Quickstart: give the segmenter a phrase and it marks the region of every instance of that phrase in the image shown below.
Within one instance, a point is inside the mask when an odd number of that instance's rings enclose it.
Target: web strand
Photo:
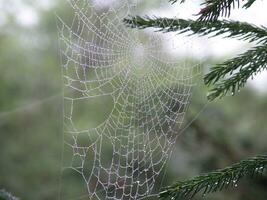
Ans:
[[[162,49],[165,39],[157,33],[147,33],[129,29],[124,26],[122,20],[130,14],[136,8],[136,4],[125,0],[101,10],[95,0],[91,2],[87,0],[69,0],[69,4],[74,12],[74,18],[70,26],[60,18],[59,38],[61,46],[64,86],[65,93],[64,98],[64,138],[65,148],[71,151],[70,159],[63,168],[73,170],[85,184],[88,194],[85,198],[102,200],[106,199],[122,200],[135,199],[144,199],[157,195],[155,185],[166,164],[180,130],[191,95],[191,90],[198,65],[192,64],[187,66],[186,61],[175,58]],[[103,120],[98,124],[90,125],[90,120],[76,114],[96,109],[90,103],[98,101],[113,103],[111,109],[103,116]]]

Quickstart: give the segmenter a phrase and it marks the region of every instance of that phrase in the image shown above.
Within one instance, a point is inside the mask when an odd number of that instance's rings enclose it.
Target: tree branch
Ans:
[[[186,199],[190,199],[194,197],[198,193],[206,194],[211,193],[225,189],[229,187],[236,187],[240,179],[246,177],[255,177],[255,175],[261,175],[266,174],[267,170],[267,155],[263,156],[259,156],[250,159],[244,160],[227,168],[206,174],[198,176],[190,180],[180,181],[168,187],[163,189],[159,196],[162,199],[170,199],[175,200]]]
[[[232,38],[236,38],[242,40],[246,40],[250,42],[267,43],[267,27],[260,27],[243,22],[225,20],[221,21],[208,22],[189,20],[180,19],[160,18],[155,17],[153,18],[146,16],[147,17],[134,16],[136,17],[131,17],[124,19],[124,23],[128,26],[132,28],[137,28],[141,29],[150,28],[155,28],[165,33],[170,32],[186,33],[188,32],[192,34],[198,34],[201,36],[209,35],[212,37],[218,36],[224,34],[228,34],[223,37]]]
[[[231,13],[231,10],[235,8],[240,8],[240,4],[241,0],[205,0],[205,2],[201,4],[204,6],[200,11],[198,14],[199,16],[200,14],[199,21],[216,21],[220,16],[229,17]],[[245,0],[246,3],[241,7],[246,9],[252,6],[253,3],[257,1],[255,0]],[[183,3],[187,0],[169,0],[172,4],[177,3]]]
[[[209,100],[213,100],[218,97],[226,95],[229,91],[233,94],[245,85],[246,81],[261,71],[266,69],[267,57],[267,28],[263,27],[259,27],[242,22],[226,21],[228,20],[207,22],[190,20],[162,18],[153,18],[136,16],[123,20],[127,25],[133,28],[140,28],[142,29],[152,27],[159,29],[159,31],[168,32],[172,32],[198,34],[202,36],[207,35],[214,37],[219,35],[226,34],[225,37],[232,38],[236,38],[242,40],[246,40],[249,42],[261,43],[262,45],[256,47],[236,57],[214,67],[211,70],[205,77],[205,84],[208,85],[214,84],[215,85],[208,96]],[[240,70],[237,73],[233,74],[236,70]],[[225,80],[224,78],[228,76]]]
[[[13,196],[9,193],[2,189],[1,191],[0,189],[0,200],[19,200],[17,198]]]
[[[266,70],[267,66],[267,45],[259,46],[254,48],[235,58],[229,60],[212,68],[210,72],[205,76],[204,81],[206,85],[214,84],[214,87],[208,95],[208,100],[213,100],[218,97],[222,97],[230,91],[234,95],[236,91],[239,91],[245,84],[249,78],[252,78],[263,70]],[[222,79],[229,74],[229,78],[222,80]],[[237,69],[238,71],[234,73]]]
[[[169,0],[169,2],[171,2],[173,4],[178,3],[176,2],[183,3],[187,0]]]
[[[221,16],[225,17],[229,17],[231,13],[231,10],[235,8],[240,8],[240,4],[241,0],[207,0],[201,5],[204,5],[204,7],[199,13],[200,17],[199,18],[200,21],[215,21]],[[246,0],[246,2],[243,7],[244,8],[248,8],[257,0]]]

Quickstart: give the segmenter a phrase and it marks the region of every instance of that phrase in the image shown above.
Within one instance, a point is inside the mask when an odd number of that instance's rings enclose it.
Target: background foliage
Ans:
[[[0,0],[1,10],[6,16],[5,22],[1,23],[0,36],[0,148],[0,189],[4,188],[21,199],[34,200],[50,200],[57,199],[60,177],[62,136],[61,95],[61,83],[60,66],[58,54],[56,21],[54,15],[54,10],[59,10],[64,16],[68,17],[69,10],[63,6],[62,1],[56,1],[52,7],[45,7],[35,1],[27,0],[26,4],[36,10],[39,15],[39,23],[33,26],[24,26],[16,20],[17,14],[16,10],[12,10],[12,0],[10,5]],[[201,173],[224,167],[249,156],[267,152],[266,117],[267,95],[248,86],[233,98],[227,97],[222,100],[210,104],[182,135],[177,142],[171,161],[167,168],[164,185],[168,185],[179,179],[185,179]],[[206,197],[206,199],[252,200],[257,199],[264,200],[267,195],[267,178],[263,177],[251,182],[242,182],[239,187]],[[206,91],[203,86],[198,86],[195,90],[192,104],[187,117],[185,125],[192,120],[201,109],[206,101],[205,95]],[[79,194],[80,180],[73,180],[71,192]],[[211,58],[205,63],[205,68],[221,61]]]

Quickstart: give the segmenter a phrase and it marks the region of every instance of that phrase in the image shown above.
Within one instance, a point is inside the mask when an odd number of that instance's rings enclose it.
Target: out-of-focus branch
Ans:
[[[228,157],[231,162],[235,162],[239,161],[241,157],[232,147],[232,146],[227,143],[223,143],[211,137],[210,133],[208,131],[198,120],[194,120],[191,125],[190,127],[194,129],[195,130],[198,137],[199,138],[203,140],[208,142],[216,149],[217,149],[222,152]]]
[[[19,200],[19,199],[15,197],[11,194],[2,189],[1,191],[0,189],[0,200]]]

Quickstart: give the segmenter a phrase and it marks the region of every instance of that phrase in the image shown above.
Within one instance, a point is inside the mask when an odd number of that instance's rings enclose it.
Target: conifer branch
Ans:
[[[232,38],[236,38],[242,40],[246,40],[250,42],[263,42],[267,43],[267,27],[260,27],[243,22],[234,21],[226,20],[210,22],[206,22],[180,19],[160,18],[155,17],[153,18],[146,16],[147,17],[134,16],[136,17],[131,17],[124,19],[124,23],[128,26],[132,28],[138,28],[142,29],[149,28],[155,28],[163,32],[173,32],[184,33],[188,32],[192,34],[198,34],[201,36],[209,35],[213,37],[225,34],[228,34],[224,37]]]
[[[179,1],[179,3],[183,3],[187,0],[170,0],[168,1],[171,2],[173,4],[177,3]]]
[[[243,8],[247,8],[246,9],[252,6],[253,3],[257,1],[255,0],[247,0],[247,2],[248,3],[244,4]]]
[[[198,34],[202,36],[208,35],[213,37],[225,34],[224,37],[232,38],[236,38],[240,40],[251,42],[255,42],[262,45],[253,48],[240,55],[214,67],[211,70],[205,77],[205,84],[208,85],[214,84],[214,87],[208,95],[208,100],[213,100],[218,97],[226,95],[229,91],[233,94],[246,84],[248,79],[260,72],[266,69],[267,57],[267,27],[260,27],[243,22],[229,21],[228,20],[207,22],[180,19],[156,18],[135,16],[124,20],[125,23],[132,28],[138,28],[142,29],[151,27],[156,28],[163,32],[173,32],[184,33],[189,32],[189,34]]]
[[[213,172],[198,176],[192,179],[184,181],[180,181],[170,186],[163,189],[159,195],[160,199],[184,200],[188,199],[192,199],[196,194],[201,193],[204,195],[225,189],[229,187],[236,187],[241,178],[247,177],[252,178],[250,177],[261,176],[267,174],[267,156],[266,155],[262,156],[258,156],[250,159],[244,160],[238,163],[224,169],[218,170]]]
[[[213,21],[217,20],[220,16],[227,17],[229,17],[231,13],[231,10],[235,8],[240,8],[241,0],[206,0],[201,4],[204,6],[200,11],[198,14],[199,16],[200,14],[199,21]],[[253,3],[257,1],[255,0],[245,0],[245,4],[241,7],[246,9],[252,6]],[[186,1],[184,0],[169,0],[172,4],[177,3],[183,3]],[[241,1],[244,2],[244,0]]]
[[[9,193],[2,189],[1,191],[0,189],[0,200],[19,200],[17,198],[13,196]]]
[[[212,68],[210,72],[205,77],[205,84],[209,85],[213,84],[214,86],[208,98],[212,100],[218,97],[222,97],[230,91],[234,94],[236,90],[239,90],[246,83],[249,78],[266,69],[267,57],[267,29],[264,27],[259,27],[246,23],[226,20],[218,21],[218,17],[222,16],[229,17],[231,10],[235,7],[240,7],[240,0],[207,0],[202,4],[205,6],[199,13],[200,17],[197,21],[180,19],[142,17],[138,16],[125,19],[123,20],[129,27],[142,29],[147,28],[155,28],[163,32],[173,32],[194,34],[198,34],[201,36],[208,35],[212,37],[224,34],[224,37],[235,38],[251,42],[255,42],[259,45],[240,55]],[[246,177],[255,177],[255,175],[260,175],[267,174],[267,155],[264,155],[242,161],[224,169],[198,176],[190,180],[180,181],[170,186],[163,189],[159,196],[162,199],[180,200],[191,199],[198,193],[207,194],[231,187],[236,187],[240,179]],[[247,9],[257,0],[243,0],[245,4],[241,7]],[[173,3],[179,2],[182,3],[186,0],[168,0]]]
[[[235,8],[240,8],[240,4],[241,0],[207,0],[201,5],[204,5],[204,7],[199,13],[200,17],[199,18],[200,21],[213,21],[217,20],[220,16],[227,17],[229,17],[231,13],[231,10]],[[248,8],[257,0],[246,0],[246,2],[243,7],[244,8]]]
[[[239,91],[246,83],[249,78],[252,78],[263,70],[266,70],[267,66],[267,45],[263,46],[259,46],[252,49],[239,56],[229,60],[212,68],[210,72],[205,76],[204,80],[206,85],[214,84],[214,88],[210,92],[208,95],[208,99],[212,101],[213,100],[218,97],[222,97],[230,91],[234,95],[236,91]],[[229,77],[223,81],[222,79],[229,74]],[[235,74],[235,70],[238,70]]]

